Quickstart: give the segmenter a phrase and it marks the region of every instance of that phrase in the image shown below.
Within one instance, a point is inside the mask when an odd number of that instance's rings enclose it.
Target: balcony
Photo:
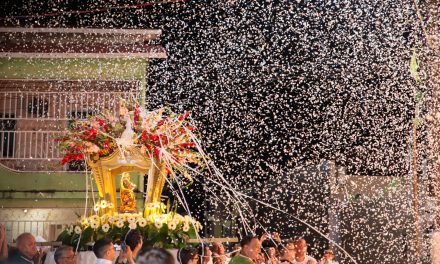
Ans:
[[[76,171],[84,169],[84,166],[67,165],[63,166],[59,165],[63,155],[59,150],[55,139],[61,136],[70,122],[75,119],[86,119],[95,114],[101,112],[105,109],[112,111],[115,116],[118,112],[120,100],[139,100],[139,94],[136,90],[122,91],[92,91],[88,92],[74,91],[64,91],[60,92],[48,91],[0,91],[0,164],[14,171],[39,172],[52,171]]]

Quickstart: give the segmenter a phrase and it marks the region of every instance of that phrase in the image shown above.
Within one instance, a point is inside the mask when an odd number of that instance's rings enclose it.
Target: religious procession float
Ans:
[[[137,229],[144,235],[144,245],[168,248],[181,248],[192,238],[197,238],[202,225],[189,215],[179,215],[174,207],[161,202],[161,194],[166,183],[177,182],[184,177],[187,182],[192,182],[192,175],[198,174],[207,162],[195,133],[196,129],[189,120],[189,112],[177,115],[167,108],[162,108],[152,112],[148,112],[136,102],[120,101],[119,114],[106,110],[85,120],[78,120],[73,123],[63,137],[58,139],[62,150],[66,153],[62,161],[65,164],[73,161],[84,160],[88,167],[98,189],[99,199],[95,200],[93,210],[89,210],[60,234],[58,240],[66,244],[84,248],[86,244],[104,237],[110,237],[116,242],[131,229]],[[138,211],[134,191],[135,186],[130,179],[130,175],[133,171],[147,175],[146,193],[142,211]],[[120,176],[119,202],[117,198],[116,176]],[[179,184],[173,184],[180,188]]]

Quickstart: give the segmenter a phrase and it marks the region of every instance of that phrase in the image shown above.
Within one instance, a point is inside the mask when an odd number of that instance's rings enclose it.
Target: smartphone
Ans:
[[[124,240],[121,244],[121,249],[122,251],[126,251],[127,247],[127,246],[126,244]]]

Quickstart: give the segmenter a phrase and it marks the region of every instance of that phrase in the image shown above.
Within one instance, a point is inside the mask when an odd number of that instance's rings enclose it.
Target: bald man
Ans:
[[[36,243],[35,239],[33,235],[29,233],[23,233],[17,237],[16,242],[17,252],[12,256],[11,257],[9,263],[26,264],[40,264],[41,261],[39,255],[36,245]]]

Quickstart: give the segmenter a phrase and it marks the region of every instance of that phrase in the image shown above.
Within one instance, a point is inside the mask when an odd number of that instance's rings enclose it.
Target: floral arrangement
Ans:
[[[80,217],[76,223],[70,225],[58,236],[57,240],[62,242],[67,245],[77,246],[78,242],[83,249],[88,242],[107,237],[111,238],[116,243],[131,229],[140,231],[144,238],[144,247],[153,246],[167,248],[180,248],[186,245],[189,238],[196,238],[198,231],[202,229],[202,225],[197,221],[188,216],[183,216],[175,212],[164,213],[166,206],[161,203],[148,205],[158,213],[152,214],[145,218],[140,214],[123,213],[123,214],[114,213],[113,215],[105,214],[94,214],[88,217]],[[110,205],[104,201],[101,201],[103,207]]]
[[[118,152],[122,159],[135,148],[137,153],[149,160],[157,159],[159,163],[164,165],[164,173],[172,176],[181,175],[192,182],[191,174],[203,167],[207,159],[203,154],[195,134],[196,128],[188,121],[189,111],[182,114],[175,114],[167,108],[163,108],[147,113],[136,101],[127,106],[126,101],[121,101],[118,116],[107,110],[100,114],[92,116],[87,120],[78,120],[72,123],[64,136],[58,139],[60,147],[65,153],[61,163],[65,164],[77,160],[84,160],[88,158],[95,160]],[[196,238],[198,232],[201,228],[200,223],[187,216],[182,216],[174,212],[170,212],[168,207],[160,203],[146,204],[144,214],[132,213],[117,213],[115,209],[117,205],[112,203],[104,196],[94,206],[95,214],[88,216],[84,216],[61,233],[57,239],[65,244],[84,247],[86,243],[105,237],[111,237],[115,243],[130,229],[137,229],[144,235],[144,246],[154,246],[176,248],[184,247],[189,238]]]
[[[64,164],[77,160],[84,160],[86,156],[95,157],[106,157],[118,149],[123,153],[130,147],[138,147],[143,155],[147,158],[155,158],[166,164],[167,172],[173,174],[178,171],[191,180],[189,164],[196,164],[203,167],[202,156],[198,150],[197,138],[194,134],[195,128],[188,120],[190,113],[176,114],[165,107],[147,114],[136,102],[131,106],[127,106],[125,102],[121,101],[119,116],[115,116],[109,110],[91,117],[84,121],[78,120],[72,124],[65,135],[58,139],[61,148],[65,153],[64,157],[60,163]]]

